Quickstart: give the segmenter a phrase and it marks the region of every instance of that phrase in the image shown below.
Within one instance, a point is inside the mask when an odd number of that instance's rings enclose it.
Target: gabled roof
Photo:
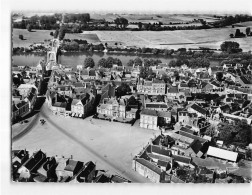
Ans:
[[[179,91],[177,87],[171,87],[168,89],[168,93],[178,93]]]
[[[170,157],[172,153],[171,150],[166,150],[161,148],[161,147],[154,145],[149,145],[146,150],[147,152],[152,153],[156,153],[156,154],[165,156]]]
[[[207,113],[207,111],[198,105],[197,104],[193,104],[191,107],[191,108],[204,115],[208,114]]]
[[[171,118],[171,112],[166,112],[158,111],[157,114],[159,117],[166,117]]]
[[[154,116],[158,117],[157,112],[158,111],[147,109],[143,109],[145,110],[142,110],[141,114],[143,115],[147,115]]]
[[[153,103],[146,103],[146,108],[168,108],[167,104],[165,103],[155,103],[157,104]]]
[[[172,158],[174,158],[174,161],[183,162],[181,163],[190,164],[191,162],[191,157],[189,157],[178,155],[172,155]]]
[[[236,161],[238,156],[238,153],[236,152],[234,152],[218,148],[210,146],[209,147],[207,153],[207,155],[219,158],[228,160],[232,161]]]
[[[146,167],[159,175],[161,175],[162,172],[161,169],[152,163],[142,158],[138,158],[134,160]]]

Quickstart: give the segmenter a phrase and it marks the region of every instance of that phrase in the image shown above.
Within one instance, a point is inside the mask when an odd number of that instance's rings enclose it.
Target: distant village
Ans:
[[[152,77],[141,78],[141,66],[130,67],[114,65],[110,68],[97,67],[93,68],[86,68],[82,65],[78,65],[74,68],[57,64],[57,46],[47,53],[47,63],[40,61],[38,65],[34,67],[22,66],[12,66],[12,124],[17,123],[34,110],[34,106],[38,97],[43,96],[47,99],[45,103],[54,115],[61,117],[75,117],[82,120],[90,116],[97,119],[106,120],[117,123],[126,123],[130,126],[139,120],[139,128],[160,131],[160,135],[152,138],[150,142],[132,159],[132,169],[141,175],[156,183],[244,183],[251,181],[251,170],[252,166],[251,155],[252,146],[251,142],[252,108],[252,65],[244,66],[240,64],[224,64],[223,66],[193,69],[183,65],[179,67],[170,67],[166,64],[161,63],[147,68],[152,70]],[[66,182],[129,182],[119,176],[95,175],[95,164],[91,161],[86,163],[74,160],[70,158],[47,157],[44,152],[38,151],[30,156],[28,150],[15,151],[12,160],[13,181]],[[222,129],[229,126],[237,126],[241,125],[243,129],[248,129],[246,142],[242,143],[241,138],[238,145],[223,138]],[[234,136],[240,135],[238,131]],[[57,39],[53,44],[57,44]]]

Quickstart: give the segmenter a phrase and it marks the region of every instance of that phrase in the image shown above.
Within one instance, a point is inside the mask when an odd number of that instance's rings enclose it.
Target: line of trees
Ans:
[[[236,23],[244,22],[248,21],[252,21],[252,16],[246,15],[242,15],[242,14],[240,15],[230,16],[226,16],[221,19],[222,20],[217,21],[212,24],[214,26],[212,27],[218,28],[227,26],[232,25]]]

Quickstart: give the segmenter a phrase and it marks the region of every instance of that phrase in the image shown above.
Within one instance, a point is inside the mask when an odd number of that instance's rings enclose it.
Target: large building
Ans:
[[[165,95],[166,91],[166,85],[164,81],[162,80],[154,80],[150,81],[144,80],[140,80],[137,85],[137,89],[138,93],[141,93],[151,95]]]

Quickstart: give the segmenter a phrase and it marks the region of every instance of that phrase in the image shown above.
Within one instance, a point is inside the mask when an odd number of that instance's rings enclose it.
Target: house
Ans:
[[[209,147],[207,152],[207,156],[210,157],[212,157],[228,161],[232,162],[236,162],[237,161],[238,153],[236,152],[234,152],[218,148],[210,146]]]
[[[164,124],[162,125],[170,124],[171,122],[172,117],[172,113],[168,111],[167,112],[159,111],[157,112],[158,118],[158,124]]]
[[[31,87],[32,88],[35,88],[36,89],[36,93],[38,93],[38,90],[36,86],[32,84],[22,84],[17,88],[18,90],[20,95],[24,97],[27,97],[29,92],[30,92]]]
[[[134,158],[133,161],[132,166],[133,170],[137,172],[141,175],[149,179],[153,182],[156,183],[160,183],[163,179],[164,181],[165,173],[161,168],[160,168],[156,165],[142,158]]]
[[[172,157],[176,163],[177,163],[181,166],[188,166],[192,168],[194,168],[194,167],[191,163],[191,157],[184,156],[180,155],[177,155],[173,154]]]
[[[194,104],[189,107],[188,108],[188,112],[192,113],[196,113],[198,116],[199,117],[206,117],[208,113],[209,112],[197,104],[196,103]]]
[[[168,109],[168,105],[166,103],[162,102],[145,102],[145,108],[147,109],[159,111],[167,111]]]
[[[76,116],[82,118],[84,118],[88,116],[92,110],[93,109],[94,99],[95,99],[93,95],[94,94],[89,93],[89,94],[87,93],[85,97],[80,100],[81,99],[73,99],[71,105],[71,116]]]
[[[19,150],[16,155],[12,157],[12,176],[14,181],[17,177],[18,178],[17,172],[20,167],[29,159],[29,152],[25,150]]]
[[[126,109],[127,101],[125,99],[121,99],[109,98],[111,99],[106,98],[103,100],[103,104],[99,104],[99,106],[97,108],[97,113],[102,115],[106,115],[107,116],[116,118],[118,117],[122,118],[126,118]]]
[[[246,88],[252,89],[252,77],[250,76],[251,77],[247,76],[241,76],[236,78],[236,82],[241,84],[243,87],[248,87]]]
[[[96,165],[91,161],[90,161],[86,163],[83,167],[74,177],[72,181],[72,182],[79,183],[85,182],[86,183],[91,183],[94,177],[95,177]]]
[[[102,174],[98,176],[93,180],[93,183],[110,183],[110,177],[109,177],[104,174]]]
[[[12,121],[15,121],[27,115],[30,111],[29,102],[26,102],[21,100],[19,101],[13,101],[12,104]]]
[[[56,87],[55,90],[58,94],[62,95],[66,95],[67,96],[72,97],[72,86],[70,85],[60,85]]]
[[[37,171],[40,167],[46,160],[46,155],[40,150],[36,152],[18,169],[18,173],[20,174],[20,177],[29,178],[31,178],[30,177],[32,173],[36,173]]]
[[[126,179],[127,178],[124,178],[118,175],[112,175],[110,181],[111,179],[111,183],[131,183],[131,181]]]
[[[56,103],[52,104],[51,109],[53,113],[53,114],[63,116],[65,116],[67,103],[65,102],[54,102]]]
[[[153,110],[145,109],[140,113],[140,126],[141,128],[145,128],[150,129],[157,130],[159,129],[157,125],[158,125],[158,116],[157,111]]]
[[[61,179],[66,178],[70,177],[71,178],[79,172],[82,168],[84,163],[79,161],[76,161],[72,159],[58,158],[56,158],[56,161],[58,164],[56,168],[56,173],[58,181],[63,180]]]
[[[158,79],[150,81],[145,80],[141,79],[139,79],[139,81],[137,85],[137,89],[138,93],[146,94],[151,95],[165,95],[166,91],[166,85],[163,80],[158,80]]]
[[[173,132],[169,132],[165,134],[168,135],[173,139],[175,140],[175,144],[173,145],[186,149],[193,143],[194,139],[193,139],[189,137],[184,136]],[[179,151],[177,150],[176,152],[174,149],[173,153],[174,151],[174,154],[178,154]]]
[[[47,157],[46,160],[41,166],[38,170],[37,172],[42,176],[49,179],[49,178],[57,180],[56,179],[56,174],[55,170],[57,166],[56,159],[53,157]]]
[[[37,90],[33,87],[31,88],[30,89],[27,94],[27,97],[23,100],[26,102],[28,102],[29,106],[29,111],[31,112],[33,110],[37,97]]]
[[[172,99],[172,100],[177,98],[178,94],[179,94],[179,90],[177,86],[172,86],[168,88],[167,91],[167,97],[168,99]]]

